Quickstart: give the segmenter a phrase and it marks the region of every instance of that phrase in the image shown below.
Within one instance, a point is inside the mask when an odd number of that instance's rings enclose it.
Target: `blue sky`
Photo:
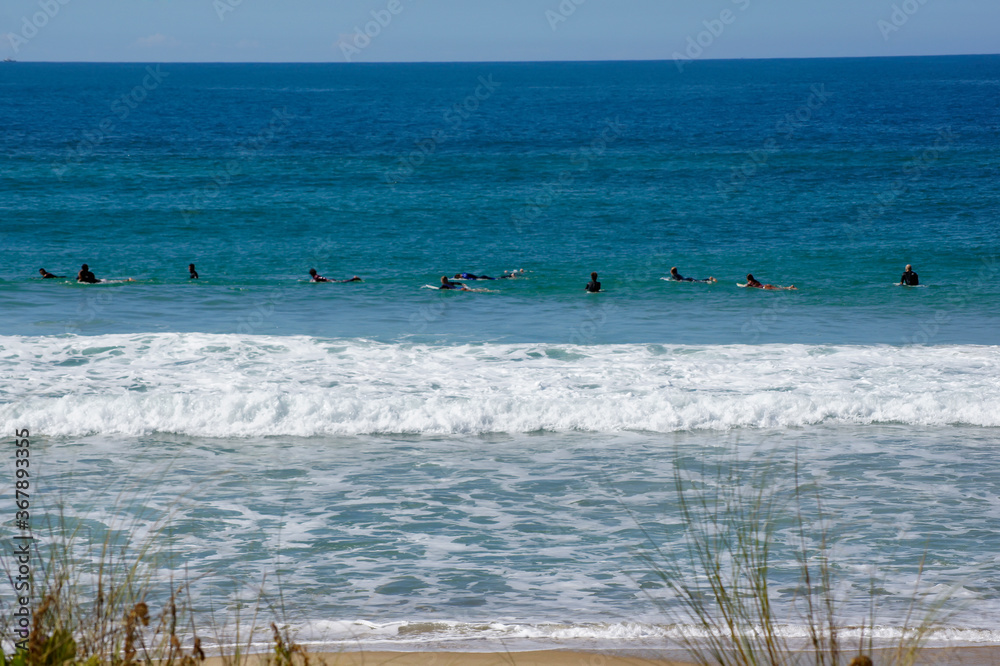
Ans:
[[[0,56],[26,61],[228,61],[327,62],[670,59],[679,54],[700,58],[816,57],[1000,53],[1000,0],[613,0],[324,0],[70,0],[5,0],[0,7]]]

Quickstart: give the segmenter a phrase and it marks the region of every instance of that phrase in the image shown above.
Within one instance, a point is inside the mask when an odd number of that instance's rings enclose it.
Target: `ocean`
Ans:
[[[30,429],[35,533],[60,511],[83,527],[73,538],[98,541],[112,529],[138,540],[154,535],[163,556],[157,576],[189,576],[196,600],[231,619],[264,586],[280,588],[289,620],[310,645],[391,650],[675,646],[679,608],[646,557],[686,558],[675,479],[711,488],[728,482],[712,470],[736,468],[787,501],[794,478],[822,503],[803,510],[814,547],[825,533],[845,624],[861,625],[877,599],[876,634],[888,640],[901,633],[914,602],[947,593],[949,614],[936,645],[1000,645],[1000,263],[1000,106],[1000,55],[916,58],[735,61],[583,63],[352,64],[0,64],[0,423],[6,438]],[[777,600],[794,607],[800,535],[784,522],[774,533],[772,569]],[[472,291],[436,290],[442,276],[465,272],[495,276],[517,270],[520,278],[469,282]],[[740,289],[748,274],[795,291]],[[309,268],[334,279],[363,278],[351,284],[310,284]],[[103,283],[85,286],[72,279],[85,262]],[[898,285],[907,263],[921,276],[919,288]],[[712,284],[665,281],[671,267]],[[804,636],[801,617],[788,609],[787,634]],[[595,270],[603,293],[583,291]],[[40,267],[64,278],[41,280]]]

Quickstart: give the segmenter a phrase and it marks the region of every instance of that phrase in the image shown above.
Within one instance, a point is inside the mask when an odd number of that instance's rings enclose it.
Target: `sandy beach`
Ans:
[[[519,652],[371,652],[310,653],[310,662],[341,666],[595,666],[692,666],[690,661],[622,653],[599,653],[564,650],[542,650]],[[993,646],[985,647],[929,648],[921,650],[916,663],[922,665],[953,666],[993,666],[1000,663],[1000,648]],[[872,655],[875,665],[891,663],[888,652],[876,650]],[[207,666],[222,666],[222,660],[216,657],[205,661]],[[267,655],[258,655],[250,664],[264,664]]]

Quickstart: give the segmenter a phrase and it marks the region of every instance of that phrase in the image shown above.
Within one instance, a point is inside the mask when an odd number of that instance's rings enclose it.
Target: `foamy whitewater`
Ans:
[[[660,345],[605,345],[601,346],[484,344],[444,346],[288,337],[188,334],[122,335],[0,338],[4,382],[0,421],[8,431],[29,420],[38,432],[51,436],[180,434],[205,438],[387,434],[468,434],[584,431],[588,432],[713,430],[873,424],[1000,426],[1000,348],[967,346],[922,347],[767,345],[672,346]]]
[[[812,529],[829,531],[845,623],[862,624],[876,589],[878,640],[897,638],[913,599],[946,595],[960,612],[933,644],[992,644],[1000,639],[986,618],[1000,613],[997,521],[1000,503],[992,465],[1000,407],[1000,348],[979,346],[641,345],[470,344],[435,345],[305,337],[163,333],[0,338],[1,424],[9,430],[31,423],[40,493],[53,513],[60,504],[85,521],[80,543],[100,543],[109,528],[139,539],[169,526],[170,539],[156,538],[171,556],[160,575],[192,576],[196,593],[223,605],[254,598],[259,582],[281,570],[281,591],[301,603],[291,619],[314,648],[364,645],[368,649],[488,649],[499,641],[513,650],[548,647],[662,649],[676,644],[679,608],[641,557],[655,549],[682,556],[674,473],[712,485],[715,466],[739,459],[747,479],[765,474],[776,493],[787,493],[795,475],[821,489],[824,515],[807,518]],[[777,531],[773,551],[774,598],[790,608],[795,594],[797,532],[789,526]],[[793,613],[785,630],[793,643],[806,635]],[[928,555],[936,566],[919,570]]]

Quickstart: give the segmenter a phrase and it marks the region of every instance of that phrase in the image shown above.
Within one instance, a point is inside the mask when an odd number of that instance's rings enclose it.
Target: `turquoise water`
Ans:
[[[479,645],[502,638],[510,646],[665,645],[672,608],[639,556],[650,544],[635,523],[648,526],[666,552],[680,553],[673,469],[711,466],[733,454],[785,481],[797,452],[803,477],[823,488],[850,622],[864,617],[872,575],[879,577],[885,637],[898,631],[915,590],[951,590],[977,612],[957,615],[944,642],[995,643],[1000,591],[997,551],[1000,287],[997,283],[1000,56],[697,63],[678,73],[672,63],[381,65],[177,65],[10,64],[0,67],[0,313],[0,423],[34,433],[41,496],[87,517],[95,534],[126,519],[120,493],[133,491],[153,517],[171,514],[173,567],[197,573],[199,590],[230,609],[248,593],[232,583],[279,569],[299,627],[314,639],[393,647]],[[460,271],[497,275],[524,268],[520,279],[476,282],[473,294],[424,288]],[[774,572],[780,586],[794,580],[794,534],[779,531]],[[739,288],[747,273],[797,291],[768,292]],[[108,283],[81,286],[71,279],[83,262]],[[360,284],[310,284],[310,267],[331,278],[361,277]],[[670,267],[717,284],[667,283]],[[919,289],[896,285],[906,263],[920,274]],[[598,271],[605,293],[585,294],[590,271]],[[934,553],[920,581],[916,573],[926,552]],[[42,281],[39,267],[68,278]]]
[[[3,68],[2,164],[5,331],[24,335],[172,331],[244,333],[251,318],[254,333],[420,341],[760,343],[930,343],[993,344],[997,325],[997,112],[998,60],[994,57],[708,63],[679,75],[671,63],[343,66],[157,65],[161,83],[145,91],[145,65],[22,65]],[[419,289],[461,271],[494,275],[522,267],[529,273],[526,282],[480,284],[498,292],[470,297]],[[38,281],[38,267],[71,277],[87,262],[99,277],[134,278],[137,283],[96,289]],[[745,293],[734,288],[750,271],[765,282],[798,285],[796,294]],[[674,264],[685,275],[720,279],[713,288],[660,282]],[[305,285],[310,266],[331,277],[362,276],[364,285]],[[925,291],[892,289],[908,262],[922,275]],[[607,296],[578,298],[591,270],[600,272]],[[130,109],[119,99],[139,85],[147,97]],[[188,285],[186,264],[194,262],[203,278]]]

